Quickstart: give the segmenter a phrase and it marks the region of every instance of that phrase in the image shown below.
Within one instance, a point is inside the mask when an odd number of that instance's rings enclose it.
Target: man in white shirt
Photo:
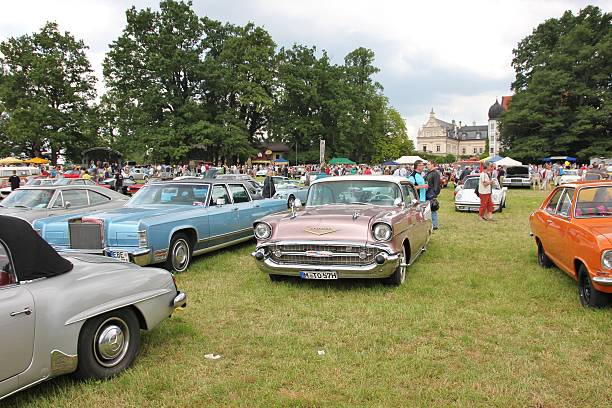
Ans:
[[[494,164],[489,164],[479,176],[479,184],[478,191],[480,198],[480,204],[479,215],[481,220],[488,221],[493,221],[493,214],[494,208],[492,200],[492,186],[493,182],[492,173],[494,169]]]

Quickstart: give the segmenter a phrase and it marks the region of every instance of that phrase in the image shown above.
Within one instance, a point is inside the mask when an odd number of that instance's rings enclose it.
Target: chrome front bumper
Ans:
[[[455,208],[459,211],[478,212],[480,208],[480,204],[455,204]],[[499,210],[500,206],[499,204],[494,204],[494,212],[496,212]]]
[[[592,281],[597,284],[599,285],[606,286],[612,286],[612,277],[594,276],[596,277],[592,277]]]
[[[380,264],[376,262],[364,266],[344,265],[325,265],[321,266],[317,265],[295,264],[282,264],[275,262],[268,257],[258,260],[257,250],[251,254],[256,260],[258,268],[264,273],[271,274],[293,276],[300,276],[302,271],[315,271],[336,272],[339,278],[384,278],[393,274],[403,261],[399,254],[387,255],[384,263]]]

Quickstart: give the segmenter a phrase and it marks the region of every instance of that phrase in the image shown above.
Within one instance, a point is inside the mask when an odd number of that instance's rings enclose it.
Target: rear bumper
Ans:
[[[179,308],[185,308],[187,304],[187,297],[186,293],[182,292],[178,292],[173,301],[172,305],[173,311]]]
[[[321,265],[299,264],[280,264],[267,257],[261,260],[257,260],[257,251],[251,254],[256,260],[258,268],[264,273],[271,274],[293,276],[300,276],[302,271],[336,272],[339,278],[384,278],[393,274],[403,261],[399,254],[387,255],[384,263],[380,264],[375,262],[364,266],[342,265]]]
[[[121,252],[127,252],[129,257],[129,261],[140,266],[146,266],[154,263],[152,259],[152,250],[148,248],[120,247],[107,247],[103,249],[73,249],[54,246],[54,249],[59,252],[70,254],[88,254],[99,255],[121,259],[116,256],[113,256],[114,253]]]

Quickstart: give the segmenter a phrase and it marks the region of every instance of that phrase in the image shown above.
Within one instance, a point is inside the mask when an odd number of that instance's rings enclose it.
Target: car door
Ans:
[[[416,191],[412,185],[408,183],[402,183],[402,190],[405,206],[405,211],[407,215],[408,229],[408,235],[411,245],[411,247],[417,250],[425,245],[426,239],[428,232],[427,224],[424,220],[424,206],[418,201]],[[412,257],[416,255],[418,251],[413,251]]]
[[[0,242],[0,364],[0,382],[17,375],[26,370],[31,363],[33,351],[35,318],[33,297],[30,292],[24,287],[17,283],[9,252],[4,244]]]
[[[212,187],[208,209],[209,218],[210,236],[206,246],[209,247],[220,245],[237,239],[239,227],[239,212],[237,206],[235,208],[225,184],[214,184]],[[218,199],[223,200],[223,204],[217,204]]]
[[[62,193],[64,204],[64,209],[72,209],[83,208],[89,206],[89,202],[87,193],[87,189],[63,189]]]
[[[562,269],[570,272],[573,268],[571,264],[573,262],[573,253],[567,250],[570,237],[568,233],[571,226],[570,217],[572,205],[572,201],[575,190],[574,188],[565,188],[561,194],[559,200],[555,213],[551,214],[547,226],[546,234],[550,243],[546,253],[551,252],[555,263]]]
[[[540,231],[535,231],[540,240],[547,255],[555,262],[558,256],[558,249],[555,245],[556,240],[550,235],[551,231],[550,226],[554,221],[553,217],[555,216],[560,199],[564,189],[559,187],[553,194],[548,202],[547,202],[542,211],[536,212],[538,219]]]
[[[245,186],[241,184],[229,184],[228,186],[234,205],[233,210],[238,212],[238,224],[243,236],[247,236],[252,235],[252,227],[257,210]]]

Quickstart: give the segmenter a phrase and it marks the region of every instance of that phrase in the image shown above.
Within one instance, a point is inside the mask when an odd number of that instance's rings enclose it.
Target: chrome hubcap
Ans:
[[[179,240],[176,244],[173,251],[173,266],[175,270],[180,271],[186,268],[189,260],[189,247],[187,243],[183,240]]]
[[[113,317],[107,320],[100,325],[94,337],[94,355],[99,364],[105,367],[113,367],[122,361],[127,352],[129,344],[129,329],[126,323],[120,318]]]

